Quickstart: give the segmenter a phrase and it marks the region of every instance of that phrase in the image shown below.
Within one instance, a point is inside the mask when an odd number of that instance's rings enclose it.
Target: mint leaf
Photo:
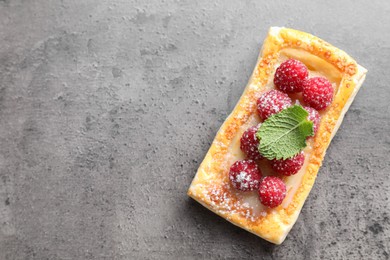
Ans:
[[[295,105],[285,109],[278,113],[273,115],[263,122],[256,135],[260,142],[260,144],[258,148],[261,154],[268,159],[285,159],[290,158],[299,153],[302,149],[306,147],[306,137],[314,135],[313,126],[313,122],[307,120],[308,112],[302,107],[298,105]]]

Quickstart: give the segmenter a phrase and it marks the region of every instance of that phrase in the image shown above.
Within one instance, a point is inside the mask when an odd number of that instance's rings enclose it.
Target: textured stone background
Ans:
[[[277,259],[389,259],[390,251],[389,153],[390,149],[389,61],[390,57],[390,1],[366,1],[282,1],[128,1],[120,0],[46,1],[0,0],[0,259],[231,259],[242,258]],[[282,246],[274,246],[224,221],[187,197],[186,191],[218,128],[235,105],[253,69],[259,49],[268,29],[272,25],[292,27],[313,33],[347,51],[370,71],[365,83],[345,119],[329,150],[315,185],[294,228]]]

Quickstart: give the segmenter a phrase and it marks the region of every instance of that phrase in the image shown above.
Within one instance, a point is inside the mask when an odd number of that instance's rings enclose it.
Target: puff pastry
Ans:
[[[303,205],[313,185],[327,148],[338,129],[347,111],[364,80],[367,70],[360,66],[349,55],[326,42],[310,34],[291,29],[276,27],[271,27],[265,40],[257,63],[249,82],[236,106],[219,130],[211,146],[199,168],[188,190],[188,195],[212,211],[234,224],[272,243],[281,244],[296,221]],[[228,175],[230,166],[233,162],[245,158],[239,147],[240,136],[247,128],[258,123],[259,119],[256,113],[256,100],[264,92],[275,88],[272,80],[276,69],[283,61],[290,58],[297,59],[305,64],[309,69],[309,75],[314,76],[319,75],[327,78],[335,88],[335,95],[331,104],[327,109],[321,112],[321,121],[316,136],[310,139],[304,151],[306,158],[302,169],[295,175],[283,178],[287,188],[287,194],[282,204],[275,208],[267,208],[260,203],[256,192],[243,192],[233,189],[229,184]],[[265,161],[261,166],[264,175],[269,174],[270,168]]]

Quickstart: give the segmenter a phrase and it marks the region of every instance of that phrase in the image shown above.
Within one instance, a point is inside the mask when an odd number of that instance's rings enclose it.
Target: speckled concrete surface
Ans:
[[[352,1],[290,1],[138,1],[46,1],[0,0],[0,259],[230,259],[245,258],[268,259],[389,259],[390,249],[389,155],[390,151],[389,63],[390,57],[390,1]],[[282,246],[274,246],[226,222],[187,197],[186,191],[217,130],[238,99],[253,69],[259,49],[270,25],[286,26],[310,32],[319,36],[348,52],[370,71],[366,80],[329,150],[315,185],[294,228]]]

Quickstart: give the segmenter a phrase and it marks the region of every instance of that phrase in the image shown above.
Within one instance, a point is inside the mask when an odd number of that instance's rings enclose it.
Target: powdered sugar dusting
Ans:
[[[249,159],[255,160],[259,160],[263,158],[260,153],[258,149],[259,143],[259,141],[256,135],[257,132],[261,124],[256,125],[258,126],[253,126],[247,129],[242,136],[240,140],[240,148],[246,155]]]
[[[257,110],[260,117],[264,120],[268,118],[270,116],[277,113],[286,108],[290,106],[291,106],[292,102],[289,96],[286,94],[277,90],[271,90],[260,96],[260,97],[257,101]]]
[[[319,113],[318,112],[318,111],[311,107],[305,106],[304,108],[309,114],[307,118],[309,120],[313,122],[313,126],[314,136],[317,133],[321,118]]]
[[[260,179],[262,174],[257,165],[254,161],[250,160],[240,160],[242,161],[237,161],[230,167],[229,178],[230,182],[233,187],[242,191],[252,191],[257,189],[259,184]]]
[[[250,221],[255,222],[257,221],[259,217],[265,217],[267,214],[263,209],[261,205],[258,200],[256,192],[245,193],[245,195],[239,193],[232,189],[228,183],[220,185],[212,185],[207,189],[203,189],[203,195],[210,201],[213,208],[218,209],[221,213],[238,214]],[[247,198],[257,199],[257,204],[246,202]],[[260,205],[259,207],[256,205]]]
[[[332,101],[334,92],[334,88],[330,82],[326,78],[322,77],[313,77],[305,81],[303,91],[303,98],[305,103],[314,108],[318,110],[322,110],[329,106]]]
[[[305,157],[303,151],[295,156],[294,157],[283,160],[284,159],[277,160],[275,159],[271,161],[271,165],[274,170],[278,173],[287,176],[293,175],[297,173],[302,167],[304,163]]]
[[[272,208],[277,206],[281,204],[283,201],[286,195],[286,186],[283,181],[279,178],[274,176],[268,176],[264,178],[263,179],[259,188],[259,192],[260,200],[262,204]]]
[[[277,69],[275,73],[274,80],[274,84],[282,91],[286,93],[294,93],[301,92],[303,88],[303,84],[304,80],[308,77],[308,71],[306,66],[301,62],[297,60],[293,59],[288,60],[283,62]]]

